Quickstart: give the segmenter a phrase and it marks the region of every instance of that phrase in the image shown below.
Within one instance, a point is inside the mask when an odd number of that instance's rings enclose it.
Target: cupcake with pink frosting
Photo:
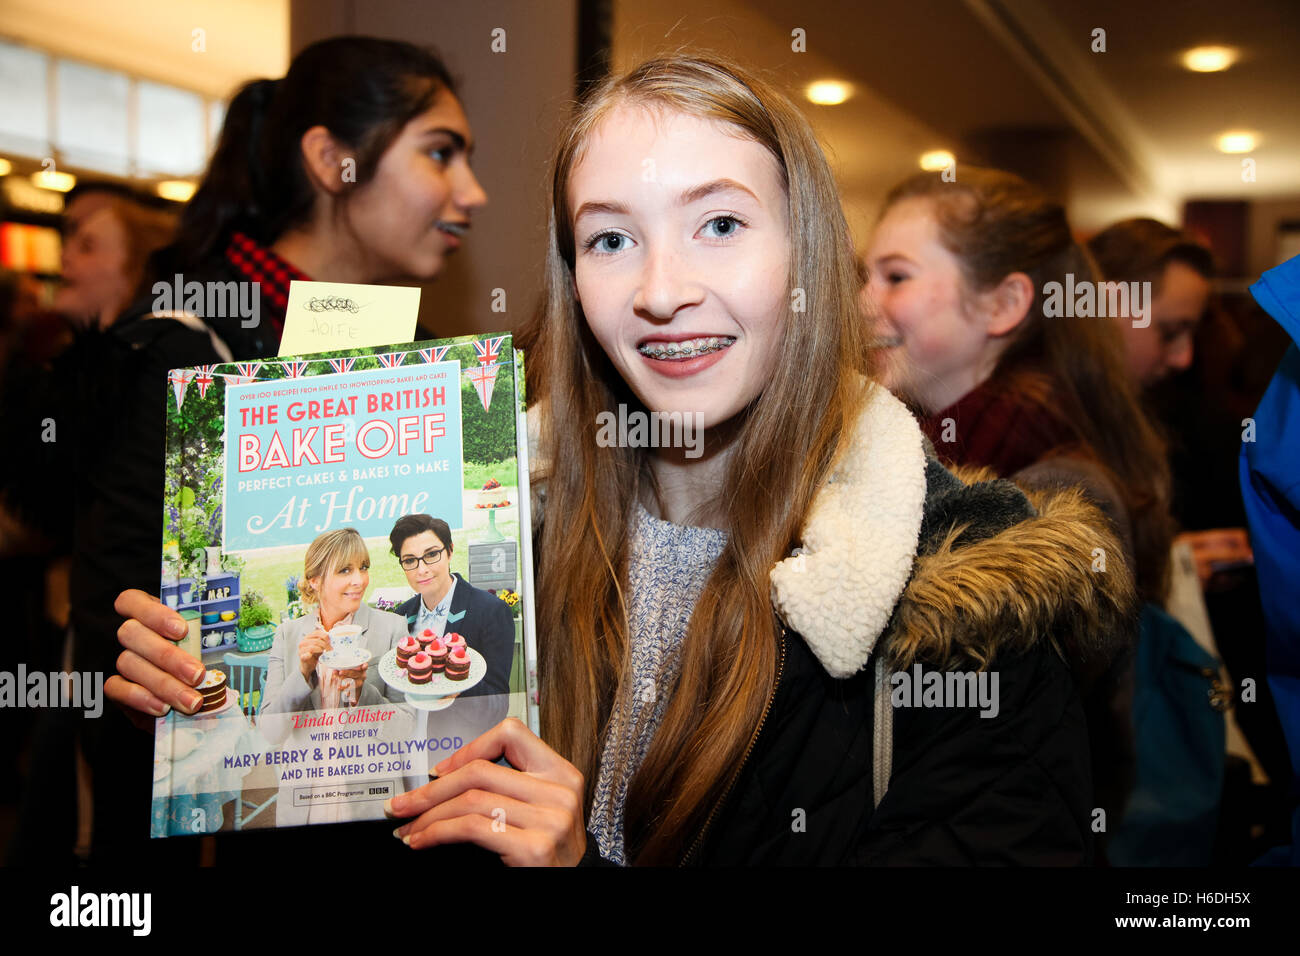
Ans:
[[[411,657],[421,651],[421,647],[419,643],[415,638],[409,636],[404,638],[398,643],[397,648],[396,663],[400,669],[407,669]]]
[[[468,657],[467,650],[463,645],[449,651],[445,669],[445,675],[449,680],[460,681],[467,679],[470,667],[470,661]]]
[[[432,659],[433,665],[433,673],[437,674],[443,672],[447,662],[449,650],[447,646],[441,639],[434,637],[430,644],[425,648],[425,652],[429,654]]]

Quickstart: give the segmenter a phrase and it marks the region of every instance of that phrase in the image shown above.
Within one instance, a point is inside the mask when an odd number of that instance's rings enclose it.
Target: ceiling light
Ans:
[[[44,170],[32,174],[31,179],[32,183],[41,188],[65,193],[71,190],[76,184],[76,177],[69,173],[53,170]]]
[[[179,203],[187,203],[196,191],[196,185],[192,182],[184,180],[160,181],[155,188],[158,196]]]
[[[12,170],[12,163],[8,160],[0,157],[0,176],[8,175]]]
[[[812,83],[807,87],[806,94],[808,99],[812,102],[819,105],[839,105],[849,98],[851,91],[849,84],[843,82],[830,80],[824,80]]]
[[[1257,144],[1257,137],[1254,133],[1246,131],[1232,131],[1221,134],[1217,139],[1217,148],[1222,152],[1232,154],[1252,152]]]
[[[1186,69],[1197,72],[1216,72],[1226,70],[1236,62],[1239,56],[1238,52],[1235,48],[1223,46],[1202,46],[1189,49],[1182,54],[1181,61]]]
[[[938,171],[946,169],[955,163],[955,156],[950,152],[943,150],[936,150],[923,153],[920,158],[920,166],[923,171]]]

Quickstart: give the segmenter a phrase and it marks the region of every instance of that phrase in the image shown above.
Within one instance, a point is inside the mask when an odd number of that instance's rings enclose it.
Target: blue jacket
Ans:
[[[1250,289],[1257,302],[1284,328],[1293,340],[1254,415],[1254,441],[1243,440],[1240,458],[1240,480],[1256,564],[1262,604],[1267,624],[1267,669],[1269,684],[1286,738],[1292,762],[1292,794],[1300,793],[1300,604],[1295,593],[1300,584],[1300,350],[1295,343],[1300,343],[1300,255],[1264,274]],[[1290,864],[1300,865],[1300,805],[1295,810]]]

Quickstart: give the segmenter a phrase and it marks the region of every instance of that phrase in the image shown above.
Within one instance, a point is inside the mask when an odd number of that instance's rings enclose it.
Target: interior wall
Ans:
[[[476,141],[473,169],[489,196],[489,204],[474,215],[472,231],[435,282],[422,287],[420,325],[427,334],[438,337],[517,328],[532,311],[540,291],[546,244],[547,170],[555,137],[572,102],[577,54],[577,0],[447,0],[415,4],[398,0],[290,0],[290,46],[294,53],[316,40],[347,33],[394,38],[435,47],[457,80]],[[504,30],[505,52],[493,52],[493,30]],[[505,313],[492,310],[496,289],[505,290]]]

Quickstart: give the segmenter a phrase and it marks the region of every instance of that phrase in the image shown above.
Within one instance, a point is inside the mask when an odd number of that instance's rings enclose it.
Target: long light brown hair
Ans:
[[[899,184],[888,195],[881,215],[904,198],[930,199],[943,245],[959,259],[967,293],[989,290],[1014,271],[1028,274],[1035,291],[1035,301],[999,358],[989,379],[1020,392],[1028,399],[1048,406],[1077,432],[1081,447],[1111,474],[1124,501],[1133,528],[1136,576],[1140,591],[1146,599],[1162,601],[1167,588],[1168,555],[1173,527],[1169,514],[1170,474],[1163,443],[1143,412],[1123,363],[1123,341],[1111,318],[1044,316],[1044,285],[1073,274],[1076,284],[1099,278],[1087,252],[1073,239],[1064,209],[1031,184],[1009,172],[966,166],[954,183],[932,174],[917,174]]]
[[[682,113],[715,121],[766,148],[777,161],[786,188],[790,245],[787,305],[776,353],[781,356],[763,392],[743,411],[719,506],[729,539],[695,606],[682,648],[681,671],[666,711],[642,765],[630,783],[624,812],[627,859],[639,863],[670,863],[682,854],[739,769],[774,687],[780,634],[770,600],[769,570],[798,544],[803,519],[862,408],[871,359],[857,301],[853,250],[833,177],[807,120],[785,96],[733,63],[713,56],[671,55],[648,61],[624,76],[609,79],[578,108],[559,144],[553,171],[545,293],[541,306],[522,339],[528,349],[529,395],[541,416],[545,501],[537,590],[542,724],[547,741],[585,775],[588,811],[612,712],[630,672],[627,575],[633,509],[648,477],[643,450],[598,446],[597,415],[637,401],[593,338],[573,291],[575,250],[569,190],[571,176],[598,124],[618,106]]]

